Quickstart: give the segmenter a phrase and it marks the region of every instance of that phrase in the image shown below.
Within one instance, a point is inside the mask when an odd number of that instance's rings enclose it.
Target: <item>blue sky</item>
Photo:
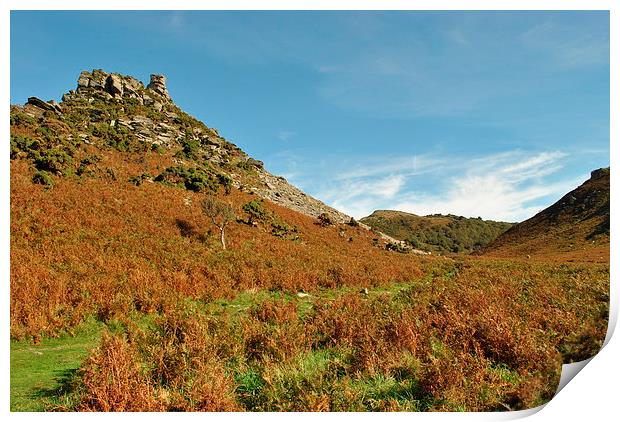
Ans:
[[[75,87],[79,71],[96,68],[132,75],[146,82],[151,72],[168,76],[168,88],[176,103],[252,155],[264,161],[268,170],[285,178],[314,196],[358,218],[378,209],[398,209],[418,214],[447,213],[509,221],[521,221],[541,210],[584,181],[592,169],[609,165],[609,14],[605,12],[421,12],[72,12],[11,12],[11,103],[24,103],[29,95],[59,100],[63,93]]]

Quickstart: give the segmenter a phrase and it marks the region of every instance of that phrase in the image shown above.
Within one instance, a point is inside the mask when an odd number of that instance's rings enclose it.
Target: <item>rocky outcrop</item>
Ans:
[[[105,90],[115,98],[123,96],[124,89],[121,77],[115,74],[110,74],[106,79],[105,86]]]
[[[64,101],[86,96],[92,98],[97,98],[107,100],[112,100],[135,99],[141,104],[153,107],[158,111],[163,110],[165,105],[171,103],[172,101],[165,83],[165,77],[162,75],[151,75],[150,83],[146,88],[142,82],[130,76],[126,76],[115,73],[108,73],[100,69],[96,69],[90,72],[84,70],[80,75],[77,82],[77,89],[68,93],[63,96]]]
[[[259,177],[263,185],[252,189],[258,195],[275,203],[294,210],[306,215],[316,217],[323,213],[328,214],[335,223],[344,223],[350,221],[351,217],[339,211],[308,195],[296,187],[288,183],[285,178],[272,175],[262,168],[258,173]]]
[[[55,112],[60,115],[62,112],[60,105],[53,100],[51,100],[48,102],[42,100],[36,97],[29,97],[27,103],[27,104],[38,108],[42,110],[46,110]]]
[[[166,85],[166,79],[164,75],[150,74],[150,83],[146,88],[153,91],[162,97],[169,100],[171,99],[167,90]]]

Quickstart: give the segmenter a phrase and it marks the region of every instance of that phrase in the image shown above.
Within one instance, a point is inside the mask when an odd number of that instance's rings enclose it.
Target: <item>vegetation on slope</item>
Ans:
[[[466,218],[461,216],[436,214],[423,217],[408,213],[397,211],[379,210],[360,220],[374,229],[381,231],[397,239],[405,241],[413,247],[417,249],[443,254],[450,253],[468,253],[478,250],[511,227],[512,223],[490,221],[477,218]]]
[[[73,96],[63,106],[63,115],[45,111],[33,118],[18,106],[11,109],[11,406],[13,410],[396,410],[512,410],[540,405],[554,396],[562,363],[588,358],[599,350],[607,328],[609,264],[514,262],[483,257],[440,258],[390,252],[365,228],[311,217],[266,201],[226,178],[239,171],[251,183],[257,166],[232,145],[211,156],[207,144],[196,147],[191,133],[211,131],[175,110],[158,111],[130,101],[85,101]],[[156,121],[160,113],[180,128],[189,120],[188,135],[161,148],[132,128],[127,131],[107,122],[125,117],[134,110]],[[228,204],[235,216],[226,227],[226,251],[222,248],[219,230],[200,207],[206,197]],[[57,351],[64,346],[69,352],[63,357]],[[101,113],[110,113],[99,127]]]
[[[587,259],[596,262],[609,262],[610,208],[610,168],[602,168],[592,172],[591,178],[575,189],[564,196],[554,204],[527,220],[514,226],[486,247],[481,252],[488,255],[512,257],[543,256],[549,259],[570,260],[582,260]]]

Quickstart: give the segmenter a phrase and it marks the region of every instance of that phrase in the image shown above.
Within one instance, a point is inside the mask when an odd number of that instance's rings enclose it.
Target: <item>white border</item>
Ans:
[[[618,42],[620,18],[620,3],[614,0],[486,0],[468,1],[460,0],[424,1],[385,0],[381,1],[359,0],[303,0],[293,1],[273,0],[262,1],[236,0],[225,1],[160,0],[156,1],[116,0],[82,2],[67,0],[46,1],[42,0],[4,0],[2,4],[3,12],[0,19],[0,42],[2,58],[0,90],[3,98],[10,104],[10,10],[197,10],[201,9],[224,10],[350,10],[610,10],[611,22],[610,43],[611,83],[610,112],[611,119],[610,136],[610,161],[615,165],[620,137],[620,128],[615,117],[619,116],[618,103]],[[533,420],[608,420],[618,414],[617,398],[619,367],[616,356],[620,356],[618,342],[611,334],[618,318],[617,266],[612,258],[611,269],[611,300],[610,327],[605,347],[545,408],[532,416]],[[9,340],[9,211],[8,120],[5,115],[0,124],[5,141],[0,154],[0,193],[4,199],[0,212],[2,223],[0,234],[0,260],[2,309],[0,331],[3,340],[2,355],[2,381],[0,391],[2,413],[16,420],[30,420],[34,415],[59,420],[83,418],[85,414],[43,414],[9,413],[9,369],[10,365]],[[321,419],[369,419],[378,417],[399,420],[417,419],[500,420],[524,416],[533,412],[521,412],[490,414],[473,413],[461,414],[343,414],[322,414]],[[287,420],[292,417],[300,421],[317,418],[316,414],[245,414],[195,414],[88,414],[94,418],[147,418],[151,419],[209,417],[245,420]],[[612,172],[612,191],[611,212],[616,217],[618,209],[617,171]],[[616,219],[611,218],[611,257],[619,257]]]

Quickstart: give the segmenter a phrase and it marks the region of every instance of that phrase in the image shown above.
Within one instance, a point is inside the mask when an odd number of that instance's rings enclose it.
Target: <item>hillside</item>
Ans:
[[[609,262],[610,207],[610,168],[602,168],[591,172],[591,177],[581,185],[564,196],[558,201],[529,219],[514,226],[484,248],[481,253],[491,256],[520,257],[532,256],[573,260],[585,259],[603,262]]]
[[[147,180],[183,186],[192,191],[213,191],[217,186],[234,187],[242,191],[254,193],[263,198],[313,217],[325,212],[336,222],[350,221],[350,217],[305,194],[281,177],[274,176],[265,169],[262,162],[251,158],[238,147],[221,136],[215,128],[211,128],[179,109],[173,102],[167,89],[165,76],[153,74],[147,87],[134,77],[94,70],[81,72],[76,88],[63,95],[61,103],[31,97],[23,107],[11,105],[11,158],[28,158],[38,171],[35,177],[39,183],[54,184],[55,176],[67,175],[128,178],[138,184]],[[156,152],[159,168],[154,169],[136,159],[132,168],[107,166],[97,151],[116,151],[142,157],[148,156],[148,152]]]
[[[90,311],[110,316],[126,311],[134,305],[113,298],[121,280],[126,293],[142,295],[138,306],[156,310],[174,292],[198,298],[224,298],[237,292],[255,288],[282,289],[292,292],[347,285],[371,286],[421,273],[418,263],[385,249],[385,241],[364,227],[340,224],[349,217],[298,190],[283,179],[269,174],[260,163],[220,136],[217,131],[192,118],[173,104],[161,76],[153,75],[147,88],[134,78],[97,71],[81,73],[77,89],[64,95],[61,104],[30,98],[25,107],[11,106],[11,182],[12,272],[21,281],[12,292],[12,336],[37,337],[77,323]],[[237,220],[228,228],[228,241],[232,250],[218,253],[216,229],[201,211],[201,201],[208,196],[215,196],[231,206]],[[104,281],[86,300],[78,290],[64,290],[47,305],[31,309],[34,299],[49,294],[40,283],[42,278],[57,286],[71,285],[76,279],[87,279],[94,285]],[[323,224],[315,216],[326,212],[332,223]],[[368,268],[367,261],[383,262]]]
[[[440,254],[453,253],[469,253],[479,249],[490,242],[511,227],[512,223],[489,221],[478,218],[468,218],[451,215],[431,215],[423,217],[401,211],[379,210],[360,220],[374,229],[381,231],[397,239],[405,241],[415,248]]]
[[[600,349],[607,328],[609,263],[554,263],[469,256],[437,257],[411,253],[292,186],[210,128],[180,110],[171,99],[162,76],[153,75],[147,86],[131,77],[96,70],[80,74],[77,89],[64,95],[61,104],[32,97],[25,106],[10,106],[10,269],[11,411],[412,411],[515,410],[537,406],[550,400],[556,390],[562,363],[588,359]],[[230,219],[225,229],[226,247],[221,243],[218,223],[204,212],[216,203]]]

